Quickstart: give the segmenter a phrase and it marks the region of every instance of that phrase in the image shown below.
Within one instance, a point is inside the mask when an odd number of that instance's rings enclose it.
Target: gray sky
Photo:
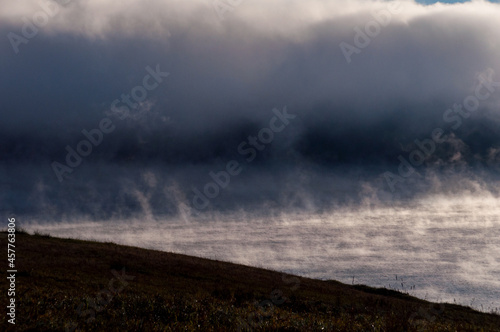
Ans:
[[[3,209],[37,213],[42,207],[58,213],[77,208],[92,215],[97,210],[111,211],[106,216],[140,204],[137,197],[123,189],[125,179],[140,192],[153,191],[160,206],[179,204],[167,191],[176,186],[186,202],[193,202],[193,187],[201,189],[211,179],[208,172],[222,170],[230,160],[237,160],[244,170],[211,204],[217,207],[236,206],[261,199],[281,204],[287,200],[290,181],[305,191],[325,192],[314,199],[322,201],[325,195],[337,199],[347,191],[360,196],[359,178],[382,191],[392,192],[384,172],[401,176],[399,155],[409,160],[411,152],[418,148],[415,142],[431,138],[435,129],[442,129],[442,140],[418,168],[422,178],[429,169],[462,176],[465,170],[484,180],[484,176],[498,176],[500,157],[500,87],[493,82],[500,82],[500,5],[483,1],[425,6],[414,2],[296,0],[254,1],[103,1],[15,2],[0,0],[0,35],[4,35],[0,50],[0,137],[0,175],[4,188]],[[271,142],[250,162],[237,150],[240,144],[270,125],[274,108],[285,108],[296,116],[284,130],[275,133]],[[67,146],[75,150],[81,141],[107,117],[112,128],[76,168],[67,164]],[[139,103],[130,98],[130,115],[122,120],[115,109],[124,110],[126,96],[134,93]],[[472,102],[479,100],[473,111],[453,109],[454,104],[465,106],[465,101]],[[54,171],[54,163],[71,168],[71,172]],[[337,176],[348,173],[353,183],[343,183]],[[404,178],[406,184],[419,179]],[[396,180],[396,188],[406,185]],[[118,195],[122,202],[110,200]]]

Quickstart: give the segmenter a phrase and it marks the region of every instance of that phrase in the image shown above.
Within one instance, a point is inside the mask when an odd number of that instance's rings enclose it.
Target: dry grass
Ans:
[[[322,281],[283,275],[278,272],[182,255],[105,243],[90,242],[21,233],[16,235],[17,291],[17,323],[15,329],[3,319],[0,330],[19,331],[222,331],[252,330],[287,331],[500,331],[500,316],[476,312],[470,308],[449,304],[443,305],[433,304],[396,291],[344,284],[334,281]],[[112,270],[129,277],[121,284]],[[6,248],[6,232],[0,235],[1,248]],[[2,277],[2,289],[6,289],[6,278]]]

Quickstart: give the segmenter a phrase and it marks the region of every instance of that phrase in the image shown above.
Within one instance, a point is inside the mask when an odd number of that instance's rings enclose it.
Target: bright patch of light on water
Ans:
[[[450,197],[434,196],[410,204],[397,206],[344,208],[321,214],[275,212],[274,217],[253,217],[247,214],[202,215],[192,220],[185,218],[173,220],[141,219],[98,222],[79,222],[50,224],[33,222],[25,227],[30,231],[36,230],[55,236],[97,240],[180,253],[284,271],[313,278],[334,279],[344,282],[397,289],[428,300],[465,304],[480,310],[488,311],[500,309],[500,199],[493,197]]]

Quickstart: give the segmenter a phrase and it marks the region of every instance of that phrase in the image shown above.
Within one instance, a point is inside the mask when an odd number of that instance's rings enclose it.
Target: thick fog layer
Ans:
[[[84,0],[0,1],[0,209],[5,216],[16,217],[18,226],[52,235],[93,239],[184,253],[276,269],[302,275],[399,289],[423,298],[453,302],[499,312],[500,132],[500,4],[483,1],[425,5],[413,1],[335,0],[152,0],[138,1]]]
[[[497,196],[500,159],[500,43],[500,5],[482,1],[424,6],[411,1],[229,1],[61,1],[1,2],[0,35],[4,36],[0,50],[0,99],[1,207],[6,212],[48,219],[84,216],[98,220],[145,214],[159,216],[222,210],[266,211],[266,207],[321,211],[341,205],[388,204],[396,200],[407,200],[433,193],[471,193],[486,190]]]

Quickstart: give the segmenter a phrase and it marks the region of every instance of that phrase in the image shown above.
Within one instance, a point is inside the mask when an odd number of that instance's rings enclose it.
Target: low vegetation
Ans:
[[[16,261],[17,267],[16,294],[17,310],[15,327],[3,319],[0,330],[5,331],[249,331],[492,331],[500,331],[500,315],[476,312],[471,308],[450,304],[431,303],[399,292],[358,285],[347,285],[334,281],[323,281],[286,275],[278,272],[223,262],[113,244],[55,238],[45,235],[30,235],[24,232],[16,235]],[[0,233],[1,248],[7,248],[7,234]],[[7,287],[4,267],[2,289]]]

